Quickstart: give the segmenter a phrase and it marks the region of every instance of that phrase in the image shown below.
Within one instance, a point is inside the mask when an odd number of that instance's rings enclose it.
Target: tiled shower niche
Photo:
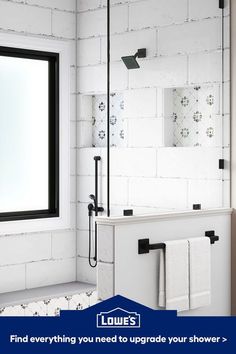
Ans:
[[[97,95],[85,95],[81,97],[81,101],[80,103],[82,107],[83,119],[85,125],[82,131],[83,136],[80,137],[80,145],[83,147],[107,147],[107,94],[99,94]],[[124,97],[123,93],[112,93],[110,96],[110,146],[115,147],[125,147],[125,137],[124,102]]]
[[[164,146],[175,147],[213,147],[222,145],[222,117],[220,111],[220,85],[209,85],[207,86],[181,87],[172,89],[164,89]]]
[[[106,147],[107,145],[107,95],[93,95],[92,98],[92,147]],[[124,110],[124,98],[122,93],[113,93],[110,97],[110,145],[113,147],[123,147],[125,139],[124,122],[123,114]]]
[[[157,120],[161,125],[155,125],[156,130],[152,130],[152,136],[145,147],[222,147],[222,124],[223,126],[221,111],[221,85],[213,84],[209,85],[169,88],[160,90],[163,101],[162,107],[159,113],[163,120],[153,116],[152,120]],[[142,142],[143,136],[133,145],[132,140],[133,128],[133,124],[145,121],[146,126],[145,130],[147,137],[150,132],[149,125],[150,119],[143,118],[139,119],[137,112],[135,117],[128,117],[127,109],[130,105],[129,97],[126,90],[124,93],[112,93],[110,97],[110,146],[120,148],[145,146]],[[96,94],[94,95],[84,95],[82,99],[83,111],[87,113],[85,118],[86,126],[81,131],[81,147],[107,147],[107,98],[106,94]],[[147,106],[148,104],[147,94],[142,105]],[[143,111],[148,112],[150,109],[142,107]],[[136,102],[136,106],[140,107],[140,102]],[[137,91],[132,89],[130,92]]]

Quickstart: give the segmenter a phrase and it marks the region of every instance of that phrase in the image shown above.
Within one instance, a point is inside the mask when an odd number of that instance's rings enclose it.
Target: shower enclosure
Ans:
[[[230,144],[229,89],[229,3],[225,1],[211,1],[208,9],[203,2],[191,0],[187,9],[187,1],[178,1],[178,8],[175,1],[151,1],[131,2],[121,5],[112,4],[111,9],[110,51],[111,55],[110,74],[111,105],[109,117],[110,131],[110,143],[107,147],[110,151],[110,167],[108,176],[110,187],[110,214],[114,216],[124,215],[124,210],[133,210],[134,215],[146,214],[167,211],[217,208],[230,206],[229,189],[229,148]],[[112,24],[117,22],[117,13],[123,20],[123,26],[113,31]],[[144,55],[139,56],[137,48],[146,48]]]
[[[99,203],[104,209],[102,216],[107,216],[114,220],[125,215],[132,215],[153,221],[154,215],[163,214],[168,215],[174,212],[206,211],[230,207],[230,86],[229,63],[230,40],[229,38],[230,4],[228,0],[223,1],[213,0],[206,6],[205,1],[187,0],[165,0],[117,1],[101,1],[99,6],[91,4],[79,14],[79,54],[86,47],[86,61],[81,59],[78,78],[79,88],[79,114],[82,118],[78,126],[82,142],[78,150],[78,235],[79,245],[83,245],[88,238],[87,206],[89,202],[89,195],[94,193],[94,179],[93,160],[94,156],[102,156],[99,172]],[[88,250],[84,246],[79,250],[78,267],[81,281],[103,282],[101,274],[107,274],[88,268]],[[111,267],[109,263],[114,261],[111,246],[106,252],[108,261],[107,266],[108,274]],[[93,26],[85,26],[88,17],[93,22]],[[96,254],[94,237],[92,255]],[[207,230],[199,230],[199,235],[211,228],[210,224]],[[143,233],[140,238],[147,238],[142,227]],[[125,273],[119,272],[121,279]],[[104,244],[109,239],[107,235]],[[138,221],[136,227],[140,227]]]

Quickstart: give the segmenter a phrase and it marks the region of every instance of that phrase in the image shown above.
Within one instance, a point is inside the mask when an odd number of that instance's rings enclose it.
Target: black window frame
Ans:
[[[0,56],[13,57],[47,61],[49,70],[48,73],[48,89],[49,95],[48,106],[48,126],[49,130],[48,139],[49,146],[48,157],[48,200],[48,209],[42,210],[34,210],[11,212],[0,212],[0,222],[8,221],[25,220],[59,217],[60,206],[59,205],[59,53],[41,51],[18,48],[6,47],[0,46]]]

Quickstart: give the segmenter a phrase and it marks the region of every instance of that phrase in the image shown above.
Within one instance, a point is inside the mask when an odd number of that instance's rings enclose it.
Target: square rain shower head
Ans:
[[[145,58],[146,56],[146,48],[141,48],[140,50],[139,48],[135,55],[131,56],[125,56],[121,58],[124,63],[126,66],[128,70],[133,69],[139,69],[140,67],[136,59],[137,58]]]
[[[121,58],[124,63],[129,71],[131,69],[136,69],[140,68],[140,67],[137,61],[135,56],[126,56]]]

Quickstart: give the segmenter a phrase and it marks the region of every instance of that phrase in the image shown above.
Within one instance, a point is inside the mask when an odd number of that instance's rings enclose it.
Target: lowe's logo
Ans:
[[[99,314],[97,314],[97,328],[140,328],[140,315],[135,312],[129,312],[121,308],[116,308],[108,312],[102,312]]]

